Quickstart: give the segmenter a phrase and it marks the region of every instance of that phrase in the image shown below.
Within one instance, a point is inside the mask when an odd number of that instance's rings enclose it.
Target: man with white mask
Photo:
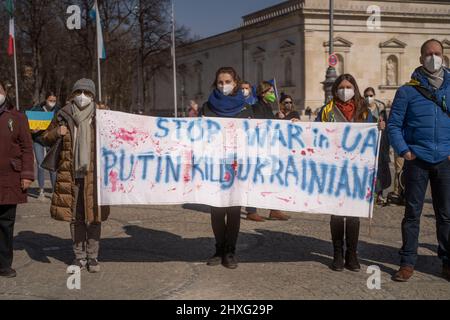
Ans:
[[[100,271],[98,258],[101,230],[101,222],[107,220],[109,213],[109,207],[103,207],[99,208],[96,195],[96,180],[95,123],[95,85],[91,79],[81,79],[74,84],[70,102],[58,112],[49,128],[43,135],[43,141],[48,145],[53,145],[62,138],[60,150],[57,160],[58,165],[56,183],[51,206],[51,215],[54,219],[69,222],[72,236],[75,259],[72,264],[82,269],[87,267],[88,271],[94,273]]]
[[[402,233],[403,245],[400,251],[401,262],[400,269],[394,276],[394,280],[403,282],[409,280],[413,274],[417,258],[420,219],[428,183],[431,184],[432,197],[436,220],[438,247],[438,255],[443,264],[442,275],[446,280],[450,281],[450,113],[447,100],[450,96],[450,73],[443,67],[443,46],[440,41],[432,39],[425,42],[421,48],[420,66],[414,71],[411,81],[398,90],[393,103],[388,125],[390,142],[396,152],[405,159],[405,214],[402,224]]]

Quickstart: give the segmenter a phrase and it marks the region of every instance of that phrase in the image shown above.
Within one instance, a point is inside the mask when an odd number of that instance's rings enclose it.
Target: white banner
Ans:
[[[293,123],[289,121],[215,118],[157,118],[110,111],[97,110],[96,124],[97,132],[98,197],[100,205],[162,205],[192,203],[221,207],[241,206],[290,211],[364,217],[369,217],[373,208],[373,191],[379,145],[379,136],[376,124],[348,123]]]

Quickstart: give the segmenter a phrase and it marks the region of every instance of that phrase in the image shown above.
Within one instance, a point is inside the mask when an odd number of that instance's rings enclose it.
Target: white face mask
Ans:
[[[429,72],[434,73],[442,68],[443,64],[443,58],[435,55],[431,55],[426,57],[424,62],[424,66]]]
[[[2,94],[0,94],[0,105],[3,105],[6,100],[6,96]]]
[[[52,109],[56,106],[56,102],[50,102],[52,103],[47,103],[47,106],[51,109]]]
[[[250,90],[248,89],[243,89],[243,93],[244,97],[246,97],[250,96]]]
[[[344,89],[339,89],[337,93],[338,94],[338,98],[343,102],[346,102],[350,100],[354,97],[355,93],[354,94],[354,89],[350,89],[346,88]]]
[[[82,94],[75,97],[75,102],[80,108],[84,108],[88,106],[92,101],[92,98],[91,98],[87,96],[83,93]]]
[[[367,103],[367,104],[371,105],[375,102],[375,98],[373,97],[367,97],[365,98]]]
[[[230,95],[233,91],[234,90],[234,86],[231,84],[226,84],[222,87],[219,87],[219,90],[226,96]]]

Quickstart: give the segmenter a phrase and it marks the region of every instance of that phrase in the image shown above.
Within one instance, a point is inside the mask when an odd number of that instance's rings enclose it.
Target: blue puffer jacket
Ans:
[[[412,75],[412,81],[398,89],[392,107],[388,123],[389,139],[393,148],[398,154],[402,156],[409,151],[413,153],[420,159],[429,163],[435,164],[444,161],[450,154],[450,111],[444,112],[440,106],[425,97],[416,89],[415,85],[420,85],[434,92],[438,102],[446,101],[447,106],[450,107],[450,72],[446,70],[443,84],[439,89],[435,90],[430,85],[427,78],[420,72],[418,67]]]

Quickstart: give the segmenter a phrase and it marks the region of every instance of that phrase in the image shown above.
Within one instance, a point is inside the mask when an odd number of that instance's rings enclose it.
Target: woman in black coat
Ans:
[[[212,117],[245,118],[253,118],[252,108],[245,102],[245,98],[240,88],[240,80],[235,70],[230,67],[224,67],[217,70],[213,87],[214,89],[207,102],[205,102],[199,112],[199,116]],[[240,220],[241,206],[223,208],[211,207],[211,221],[216,243],[216,253],[207,261],[207,265],[214,266],[221,264],[227,268],[234,269],[238,266],[235,254],[237,241],[240,228]]]

